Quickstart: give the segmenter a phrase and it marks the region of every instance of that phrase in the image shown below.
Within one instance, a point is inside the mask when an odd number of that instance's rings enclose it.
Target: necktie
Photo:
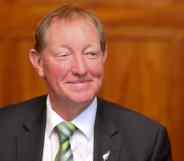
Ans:
[[[59,139],[59,149],[56,156],[55,161],[73,161],[73,157],[70,144],[69,140],[70,138],[76,130],[77,129],[75,125],[70,122],[63,122],[56,126],[56,128],[58,133]]]

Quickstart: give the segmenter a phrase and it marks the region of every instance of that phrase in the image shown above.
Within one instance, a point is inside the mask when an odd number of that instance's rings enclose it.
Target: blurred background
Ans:
[[[33,35],[35,27],[41,18],[51,10],[66,2],[78,4],[85,8],[94,11],[101,19],[105,26],[108,37],[108,46],[109,56],[106,65],[106,73],[103,86],[100,95],[107,99],[128,107],[158,121],[162,124],[167,127],[171,141],[174,161],[183,161],[184,147],[184,86],[184,7],[184,1],[180,0],[80,0],[76,1],[48,0],[0,0],[0,21],[1,19],[0,28],[0,106],[3,107],[9,104],[17,103],[42,94],[46,93],[46,89],[43,82],[37,76],[34,72],[28,60],[27,54],[29,49],[33,46]]]

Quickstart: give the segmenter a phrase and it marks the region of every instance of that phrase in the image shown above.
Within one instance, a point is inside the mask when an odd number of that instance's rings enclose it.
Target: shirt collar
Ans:
[[[97,106],[97,98],[95,97],[93,101],[89,104],[87,108],[71,121],[87,138],[88,139],[92,138],[94,131],[94,127],[96,114]],[[47,114],[46,123],[46,131],[47,131],[49,136],[50,136],[53,130],[57,125],[65,120],[54,111],[51,104],[49,96],[47,96],[47,107],[46,116]]]

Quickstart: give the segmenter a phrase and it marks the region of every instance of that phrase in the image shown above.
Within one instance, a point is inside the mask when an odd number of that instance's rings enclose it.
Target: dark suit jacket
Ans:
[[[94,148],[94,161],[103,161],[102,155],[110,151],[110,154],[108,160],[111,161],[171,161],[170,151],[170,147],[166,131],[162,126],[136,113],[125,108],[119,108],[117,105],[98,99],[98,105],[95,125]],[[46,117],[46,97],[44,96],[16,105],[11,106],[14,107],[5,108],[0,110],[0,161],[42,161],[42,156],[44,140],[44,136]]]

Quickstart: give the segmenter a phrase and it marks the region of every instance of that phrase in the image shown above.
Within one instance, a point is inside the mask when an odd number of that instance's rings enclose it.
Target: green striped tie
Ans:
[[[73,161],[73,157],[70,144],[69,140],[72,135],[76,130],[77,129],[75,125],[73,123],[69,122],[63,122],[56,126],[56,128],[58,133],[59,139],[59,149],[55,159],[55,161]]]

